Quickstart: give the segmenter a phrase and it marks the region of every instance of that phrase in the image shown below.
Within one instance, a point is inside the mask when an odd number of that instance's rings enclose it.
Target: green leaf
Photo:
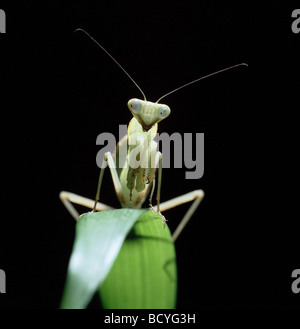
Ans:
[[[141,216],[124,243],[120,252],[110,272],[99,290],[103,307],[111,309],[123,309],[127,308],[132,309],[140,308],[147,309],[151,308],[156,309],[162,308],[166,309],[175,308],[176,304],[177,284],[176,259],[174,244],[168,227],[162,230],[162,222],[160,217],[156,215],[150,210],[145,215]]]
[[[110,270],[128,233],[140,216],[144,214],[148,210],[132,209],[118,209],[92,213],[87,213],[81,216],[76,225],[76,232],[74,245],[69,264],[66,283],[61,304],[61,308],[85,308],[99,287],[103,282]]]

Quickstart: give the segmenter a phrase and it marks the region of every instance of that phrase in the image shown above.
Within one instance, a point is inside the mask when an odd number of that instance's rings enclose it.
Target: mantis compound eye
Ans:
[[[130,110],[131,111],[136,114],[139,113],[142,107],[142,102],[138,99],[130,99],[128,103],[128,107]]]
[[[158,110],[158,115],[160,119],[163,119],[167,117],[167,115],[168,117],[170,113],[170,109],[167,105],[163,105],[159,107]]]

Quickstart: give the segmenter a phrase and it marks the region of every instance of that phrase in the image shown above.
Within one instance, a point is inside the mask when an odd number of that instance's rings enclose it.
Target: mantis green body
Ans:
[[[108,161],[110,167],[117,196],[123,208],[140,208],[148,195],[152,186],[151,196],[149,202],[151,208],[155,211],[152,205],[152,197],[155,185],[156,170],[159,166],[157,197],[157,211],[163,219],[163,227],[165,227],[165,218],[159,211],[162,168],[162,154],[157,149],[157,144],[154,140],[157,130],[157,123],[170,115],[170,108],[166,105],[151,102],[138,99],[131,99],[128,103],[128,107],[133,115],[128,127],[127,136],[119,142],[115,153],[116,163],[120,164],[120,154],[125,146],[128,151],[126,155],[126,166],[123,168],[118,167],[114,170],[115,164],[112,154],[109,152],[106,153],[103,161]],[[100,188],[102,184],[103,174],[103,168],[100,173],[99,181],[95,203],[93,210],[95,212],[100,195]],[[138,165],[134,166],[136,158],[140,159]]]
[[[161,99],[176,91],[210,76],[214,75],[241,65],[248,65],[243,63],[226,68],[197,79],[175,89],[161,97],[157,102],[149,102],[141,89],[131,77],[115,59],[94,39],[84,30],[78,29],[87,35],[118,65],[131,80],[141,92],[144,97],[144,101],[136,98],[129,100],[128,107],[133,116],[128,126],[127,136],[120,140],[114,153],[109,152],[105,153],[101,168],[95,201],[86,198],[73,193],[62,191],[59,197],[76,221],[80,216],[72,204],[73,203],[79,204],[97,211],[112,209],[111,207],[99,202],[102,182],[106,161],[110,170],[115,190],[122,207],[125,208],[140,208],[143,204],[149,195],[149,205],[152,210],[162,218],[162,229],[166,224],[166,219],[161,212],[175,207],[182,204],[193,201],[193,202],[172,236],[175,241],[198,207],[204,196],[203,190],[196,190],[162,203],[160,202],[162,175],[162,156],[161,152],[157,151],[157,144],[154,140],[157,130],[158,122],[169,116],[171,111],[168,106],[158,103]],[[120,157],[126,145],[127,152],[120,162],[126,161],[126,166],[118,167]],[[152,197],[154,193],[156,178],[158,182],[156,195],[157,205],[152,206]],[[133,165],[138,159],[138,166]]]

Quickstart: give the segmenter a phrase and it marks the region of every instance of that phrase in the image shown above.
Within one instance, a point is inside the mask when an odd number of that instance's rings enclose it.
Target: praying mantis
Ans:
[[[162,212],[186,203],[192,202],[190,207],[182,219],[172,235],[173,242],[175,242],[199,206],[204,196],[204,191],[200,189],[196,190],[190,192],[161,203],[162,168],[163,154],[157,150],[157,144],[154,140],[158,127],[158,123],[168,117],[171,111],[168,105],[158,103],[165,97],[181,89],[199,81],[222,72],[247,64],[243,63],[237,64],[196,79],[175,89],[161,97],[155,102],[147,101],[144,92],[127,72],[106,49],[83,29],[76,30],[84,33],[94,42],[111,58],[136,86],[142,94],[144,99],[133,98],[129,100],[128,107],[133,116],[128,126],[127,135],[122,138],[119,142],[114,153],[106,152],[103,159],[99,177],[95,200],[90,199],[67,191],[61,191],[59,196],[64,205],[75,220],[77,221],[80,216],[73,204],[77,204],[92,209],[93,212],[113,209],[112,207],[100,202],[100,194],[106,163],[110,170],[115,191],[120,203],[123,208],[141,208],[149,195],[149,207],[162,219],[162,229],[166,226],[166,219]],[[120,155],[125,146],[129,146],[126,156],[123,160],[127,165],[121,168],[118,165]],[[157,180],[156,199],[157,203],[154,207],[152,204],[152,200],[156,185]],[[139,166],[135,167],[130,165],[139,157]]]

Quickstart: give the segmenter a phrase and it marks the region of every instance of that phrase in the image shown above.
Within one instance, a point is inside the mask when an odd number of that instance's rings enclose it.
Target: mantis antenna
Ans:
[[[225,71],[235,68],[239,66],[248,66],[248,64],[244,63],[240,63],[215,72],[204,76],[185,84],[171,91],[159,98],[156,102],[157,103],[162,99],[179,90],[197,82],[204,79],[218,74]],[[87,32],[83,29],[79,28],[74,31],[75,32],[76,32],[80,31],[84,33],[94,42],[115,62],[119,67],[129,78],[132,81],[142,94],[144,98],[144,101],[146,101],[146,97],[144,93],[137,83],[135,81],[129,74],[119,63],[101,44],[97,41]]]
[[[142,94],[144,98],[144,101],[146,101],[146,97],[144,93],[137,83],[134,80],[129,74],[119,63],[102,45],[97,41],[87,32],[83,29],[79,28],[75,30],[74,33],[80,31],[84,33],[94,42],[110,57],[129,78],[135,85],[140,91]]]
[[[218,74],[225,71],[235,68],[239,66],[248,66],[248,64],[244,63],[240,63],[226,68],[204,76],[192,81],[181,86],[171,91],[159,98],[156,102],[157,103],[162,99],[177,91],[181,89],[197,82],[204,79]]]

